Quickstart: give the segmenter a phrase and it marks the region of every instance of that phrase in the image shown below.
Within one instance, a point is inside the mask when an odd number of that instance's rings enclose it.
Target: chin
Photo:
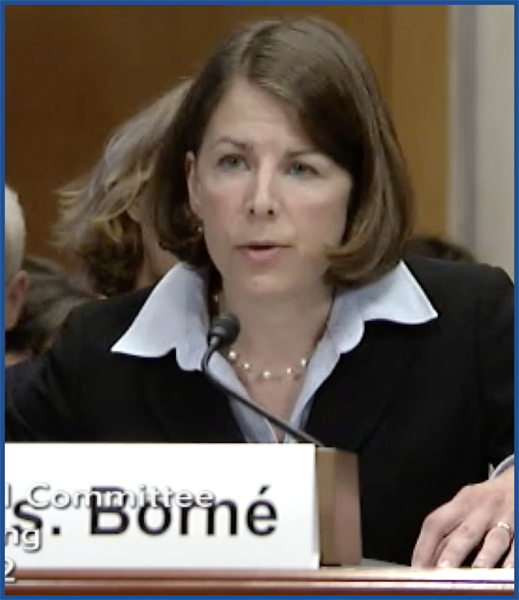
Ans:
[[[273,297],[281,297],[296,294],[299,287],[293,279],[294,278],[283,277],[278,274],[263,274],[250,277],[243,281],[241,287],[248,294],[258,297],[272,298]]]

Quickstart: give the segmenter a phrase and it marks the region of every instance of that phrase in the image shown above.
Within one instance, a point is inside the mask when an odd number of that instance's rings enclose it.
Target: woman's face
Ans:
[[[202,221],[208,252],[224,280],[224,285],[261,295],[297,294],[322,285],[327,263],[324,253],[325,247],[339,245],[344,231],[348,198],[352,187],[352,180],[348,172],[314,147],[287,106],[267,92],[239,78],[231,87],[213,113],[197,156],[187,155],[187,166],[191,208]]]

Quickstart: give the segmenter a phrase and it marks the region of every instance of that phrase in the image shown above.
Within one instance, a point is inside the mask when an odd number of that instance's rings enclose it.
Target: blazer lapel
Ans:
[[[208,381],[201,372],[185,372],[178,367],[174,351],[163,358],[153,359],[147,363],[147,372],[144,378],[145,384],[144,395],[165,437],[169,441],[185,443],[244,442],[243,435],[231,409],[228,399]]]
[[[331,375],[323,384],[316,394],[306,427],[307,431],[329,446],[357,452],[361,450],[383,419],[389,407],[398,395],[399,385],[406,374],[412,361],[412,340],[424,327],[405,326],[383,322],[367,323],[363,339],[356,349],[342,357]],[[165,357],[146,361],[142,392],[166,440],[176,442],[245,442],[244,437],[231,409],[228,399],[199,372],[185,372],[178,368],[174,351]]]
[[[412,328],[384,322],[374,322],[366,325],[364,336],[358,347],[342,357],[332,374],[316,394],[307,425],[308,432],[329,446],[358,452],[367,441],[380,423],[392,402],[398,394],[399,384],[405,376],[410,364],[412,355],[410,340]]]

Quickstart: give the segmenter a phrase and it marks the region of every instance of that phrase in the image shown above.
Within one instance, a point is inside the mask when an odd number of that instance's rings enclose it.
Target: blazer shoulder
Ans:
[[[414,258],[406,261],[407,266],[431,300],[442,305],[446,303],[459,305],[478,301],[482,295],[508,296],[513,295],[513,283],[505,271],[499,267],[495,267],[481,263],[467,263],[426,258]]]
[[[67,322],[66,329],[72,329],[80,328],[99,341],[104,342],[111,345],[128,329],[151,294],[153,287],[149,287],[126,293],[106,299],[96,300],[83,305],[73,310]]]

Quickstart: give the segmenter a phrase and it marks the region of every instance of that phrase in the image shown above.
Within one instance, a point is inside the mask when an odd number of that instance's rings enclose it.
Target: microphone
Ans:
[[[224,346],[232,344],[238,337],[240,329],[240,325],[236,316],[230,313],[222,313],[213,319],[211,326],[208,333],[207,339],[209,347],[213,348],[213,352]]]
[[[201,363],[202,371],[212,384],[223,393],[232,397],[266,419],[273,424],[300,442],[309,443],[313,444],[317,447],[324,447],[324,445],[316,439],[302,430],[295,428],[289,423],[273,414],[257,404],[240,395],[229,389],[218,381],[211,373],[209,365],[210,360],[214,353],[221,348],[232,344],[238,336],[240,328],[239,322],[236,316],[230,313],[223,313],[215,317],[212,323],[207,336],[208,346]]]

